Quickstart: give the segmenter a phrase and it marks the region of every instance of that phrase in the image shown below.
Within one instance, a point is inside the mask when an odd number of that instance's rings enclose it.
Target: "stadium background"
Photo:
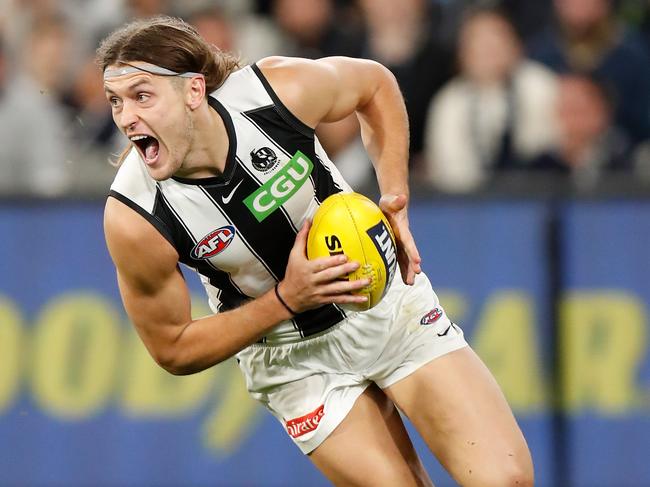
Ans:
[[[120,304],[113,269],[102,238],[102,201],[113,170],[106,162],[108,147],[98,143],[68,160],[67,183],[52,193],[7,179],[7,171],[1,172],[0,215],[0,486],[139,486],[143,485],[298,486],[328,484],[289,441],[281,425],[249,399],[235,364],[231,360],[196,376],[174,377],[157,368],[135,334]],[[415,176],[411,220],[427,272],[449,315],[462,325],[469,340],[494,373],[521,423],[533,455],[539,487],[650,487],[650,361],[648,332],[650,307],[650,188],[639,175],[631,171],[604,176],[587,190],[575,186],[562,175],[543,178],[536,174],[495,175],[489,184],[461,194],[447,195]],[[79,7],[83,4],[72,0],[59,2],[5,2],[4,33],[31,8]],[[454,486],[414,433],[423,460],[438,486]],[[194,314],[209,313],[198,281],[185,271],[194,294]],[[261,18],[271,17],[269,2],[243,2]],[[242,7],[234,2],[220,2],[236,27]],[[38,144],[39,132],[23,134],[21,145]],[[548,2],[531,2],[531,12],[551,12]],[[3,73],[11,72],[16,58],[6,55]],[[449,2],[439,7],[464,9],[469,2]],[[49,161],[30,167],[34,179]],[[366,181],[358,183],[371,196],[376,189]],[[0,124],[0,139],[10,131],[7,123]],[[525,15],[518,25],[527,28],[532,21]]]

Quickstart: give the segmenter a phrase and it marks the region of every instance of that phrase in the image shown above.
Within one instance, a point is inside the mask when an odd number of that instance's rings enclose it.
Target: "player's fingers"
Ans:
[[[414,283],[416,273],[413,267],[409,265],[407,269],[407,275],[405,281],[406,285],[413,285]]]
[[[339,304],[352,303],[363,303],[367,301],[367,296],[355,293],[370,284],[370,279],[366,278],[347,282],[341,281],[333,283],[325,288],[327,292],[322,294],[322,303],[335,303]]]
[[[326,268],[320,271],[315,274],[315,278],[317,283],[324,283],[332,281],[343,277],[359,268],[359,263],[355,261],[350,262],[346,262]]]
[[[368,278],[361,278],[363,279],[354,280],[350,281],[344,280],[335,281],[328,285],[323,287],[323,293],[327,296],[348,294],[361,289],[369,285],[372,281]]]
[[[405,242],[403,242],[404,251],[408,257],[409,261],[415,265],[419,266],[421,262],[421,258],[418,250],[414,240],[409,232]]]
[[[370,279],[365,278],[353,281],[336,281],[320,288],[320,293],[323,303],[331,303],[334,299],[338,299],[344,296],[355,296],[354,292],[364,288],[370,283]]]
[[[385,212],[390,213],[394,213],[399,211],[405,207],[407,202],[407,197],[403,194],[386,194],[381,196],[379,203],[380,208]]]
[[[404,283],[409,284],[410,276],[410,265],[408,260],[403,253],[398,256],[398,263],[401,276]]]
[[[367,296],[362,295],[346,294],[340,294],[336,295],[327,296],[324,302],[328,303],[341,304],[359,304],[367,302],[368,299]]]
[[[295,252],[306,257],[306,248],[307,240],[312,221],[310,219],[306,219],[298,233],[295,240],[294,245],[291,251],[293,253]]]
[[[343,253],[339,255],[322,257],[308,261],[308,265],[311,272],[316,273],[320,273],[334,267],[342,265],[346,263],[348,259]]]

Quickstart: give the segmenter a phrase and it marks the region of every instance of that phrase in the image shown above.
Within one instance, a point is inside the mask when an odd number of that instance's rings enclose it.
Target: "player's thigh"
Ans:
[[[379,388],[373,385],[368,388],[356,401],[351,411],[326,440],[309,455],[310,459],[328,479],[338,486],[433,486],[418,457],[409,438],[397,409]]]
[[[423,437],[432,451],[454,478],[464,486],[494,486],[505,487],[510,485],[527,486],[533,483],[533,467],[528,447],[506,400],[491,373],[470,347],[465,347],[431,361],[404,379],[385,389],[386,393],[408,417]]]

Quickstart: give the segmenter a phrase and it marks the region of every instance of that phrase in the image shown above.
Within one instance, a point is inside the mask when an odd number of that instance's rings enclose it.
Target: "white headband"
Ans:
[[[142,66],[137,66],[126,63],[126,67],[123,67],[104,70],[103,79],[106,80],[137,72],[145,72],[150,74],[166,76],[173,76],[189,78],[202,75],[201,73],[191,72],[187,72],[179,73],[157,65],[146,63]]]

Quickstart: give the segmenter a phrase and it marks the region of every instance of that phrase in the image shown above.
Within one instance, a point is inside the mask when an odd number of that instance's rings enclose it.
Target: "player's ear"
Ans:
[[[206,90],[205,83],[205,78],[202,76],[193,76],[188,82],[186,88],[186,102],[190,109],[194,110],[200,106],[202,101],[205,97]]]

